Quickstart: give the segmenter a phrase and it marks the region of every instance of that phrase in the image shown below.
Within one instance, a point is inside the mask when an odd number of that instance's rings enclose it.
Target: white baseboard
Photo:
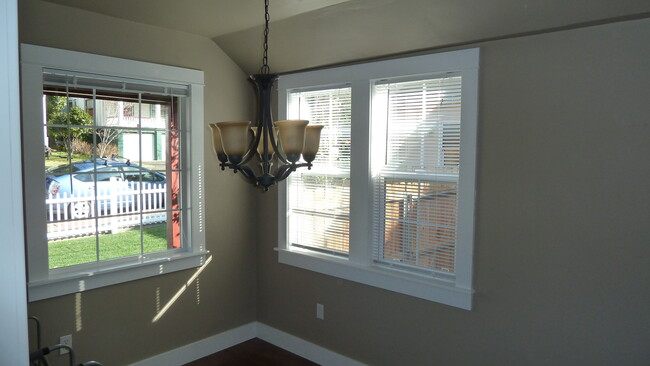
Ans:
[[[294,336],[261,323],[257,323],[257,337],[263,340],[318,364],[325,366],[362,366],[364,364],[324,348],[315,344]]]
[[[252,322],[247,324],[215,335],[204,339],[175,349],[132,364],[131,366],[179,366],[228,348],[256,337],[257,329],[257,322]]]
[[[256,337],[316,363],[326,366],[360,366],[364,364],[279,330],[258,322],[253,322],[184,346],[132,364],[130,366],[179,366],[220,351]]]

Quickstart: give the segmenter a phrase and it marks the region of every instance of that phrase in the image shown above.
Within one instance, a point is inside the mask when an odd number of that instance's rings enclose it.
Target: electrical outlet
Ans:
[[[317,303],[316,306],[316,315],[317,319],[324,320],[324,305],[319,303]]]
[[[65,345],[72,348],[72,335],[64,335],[66,336],[61,336],[59,340],[59,344]],[[61,347],[59,354],[62,355],[69,353],[68,349],[62,348]]]

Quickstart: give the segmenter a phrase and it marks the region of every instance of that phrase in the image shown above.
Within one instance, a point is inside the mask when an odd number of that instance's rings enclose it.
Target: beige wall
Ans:
[[[273,235],[260,236],[258,256],[258,320],[262,322],[358,360],[374,365],[642,365],[650,363],[650,294],[647,287],[650,282],[650,103],[650,20],[646,19],[482,44],[478,154],[477,219],[474,274],[476,292],[474,310],[470,312],[278,264]],[[275,195],[263,197],[260,217],[277,217]],[[326,56],[341,59],[357,45],[353,40],[339,44],[342,56]],[[315,319],[315,303],[325,304],[325,321]],[[332,51],[313,47],[308,52],[312,60]],[[276,220],[268,220],[266,230],[276,233]]]
[[[516,0],[467,0],[457,1],[413,0],[354,0],[323,8],[297,16],[279,20],[274,18],[274,4],[270,8],[271,25],[269,39],[269,66],[276,72],[285,72],[387,56],[474,42],[481,42],[517,34],[530,34],[550,29],[569,28],[596,22],[605,22],[630,18],[648,17],[650,13],[650,3],[646,0],[591,0],[587,1],[545,0],[520,1]],[[261,65],[262,51],[260,45],[262,33],[261,26],[214,37],[214,41],[247,72],[256,72]]]
[[[54,343],[61,334],[72,334],[80,360],[96,359],[108,365],[120,365],[142,359],[257,319],[262,322],[361,361],[376,365],[640,365],[650,360],[647,342],[650,337],[650,296],[646,289],[650,279],[650,209],[649,179],[650,131],[648,100],[650,80],[650,20],[641,20],[482,44],[479,134],[479,156],[474,310],[469,312],[278,264],[274,250],[277,216],[274,190],[261,196],[232,175],[206,169],[207,242],[214,259],[200,277],[198,292],[194,283],[160,321],[151,323],[156,313],[156,290],[165,303],[190,277],[192,270],[81,293],[79,308],[75,294],[29,304],[29,313],[42,319],[47,344]],[[206,72],[206,122],[238,118],[249,113],[250,87],[244,80],[245,76],[211,40],[32,0],[21,1],[20,29],[23,42],[200,69]],[[371,41],[382,47],[378,39],[342,38],[336,47],[305,49],[308,59],[277,60],[293,69],[355,59],[358,42]],[[315,320],[315,302],[325,303],[326,321]],[[249,223],[257,218],[265,227],[257,238]],[[206,148],[206,165],[216,163]],[[213,193],[215,187],[228,191],[220,197]],[[257,205],[263,208],[257,217],[251,214]],[[383,54],[395,52],[389,44]]]
[[[157,308],[165,305],[195,271],[190,270],[81,293],[79,307],[75,294],[29,304],[29,314],[37,316],[42,320],[45,345],[54,345],[60,335],[72,334],[74,347],[80,361],[95,359],[107,365],[122,365],[140,360],[255,320],[256,312],[255,246],[249,224],[255,203],[252,189],[231,174],[217,173],[216,159],[212,157],[210,145],[206,145],[206,240],[213,259],[196,282],[191,285],[158,322],[152,323]],[[246,81],[246,75],[209,39],[113,18],[33,0],[20,1],[20,42],[198,69],[205,71],[205,122],[243,118],[251,113],[252,88]],[[67,358],[54,356],[60,364],[67,364]],[[161,300],[157,304],[157,291]],[[218,189],[226,194],[218,195]]]

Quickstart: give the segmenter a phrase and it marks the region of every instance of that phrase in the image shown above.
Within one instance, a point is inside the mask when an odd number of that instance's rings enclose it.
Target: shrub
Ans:
[[[99,143],[97,149],[99,157],[104,157],[106,158],[119,155],[118,147],[116,145],[112,144],[108,144],[101,142],[103,143]]]

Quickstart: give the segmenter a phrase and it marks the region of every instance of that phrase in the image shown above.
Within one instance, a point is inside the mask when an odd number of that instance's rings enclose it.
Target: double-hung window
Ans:
[[[289,94],[289,118],[298,119],[308,119],[311,124],[320,124],[325,126],[322,132],[319,153],[309,174],[292,174],[289,179],[291,183],[288,187],[288,195],[291,208],[289,240],[293,246],[336,255],[345,255],[349,249],[350,178],[350,148],[351,88],[346,86],[310,91],[297,91]]]
[[[478,77],[478,49],[473,49],[284,75],[279,80],[280,118],[309,119],[311,124],[324,124],[319,154],[312,170],[294,172],[280,190],[279,258],[280,262],[470,310],[472,295],[472,262],[474,227],[474,204]]]
[[[29,298],[35,300],[198,266],[204,263],[204,242],[201,188],[203,114],[202,109],[202,72],[198,71],[28,45],[22,45],[23,124],[26,230],[28,252]]]

